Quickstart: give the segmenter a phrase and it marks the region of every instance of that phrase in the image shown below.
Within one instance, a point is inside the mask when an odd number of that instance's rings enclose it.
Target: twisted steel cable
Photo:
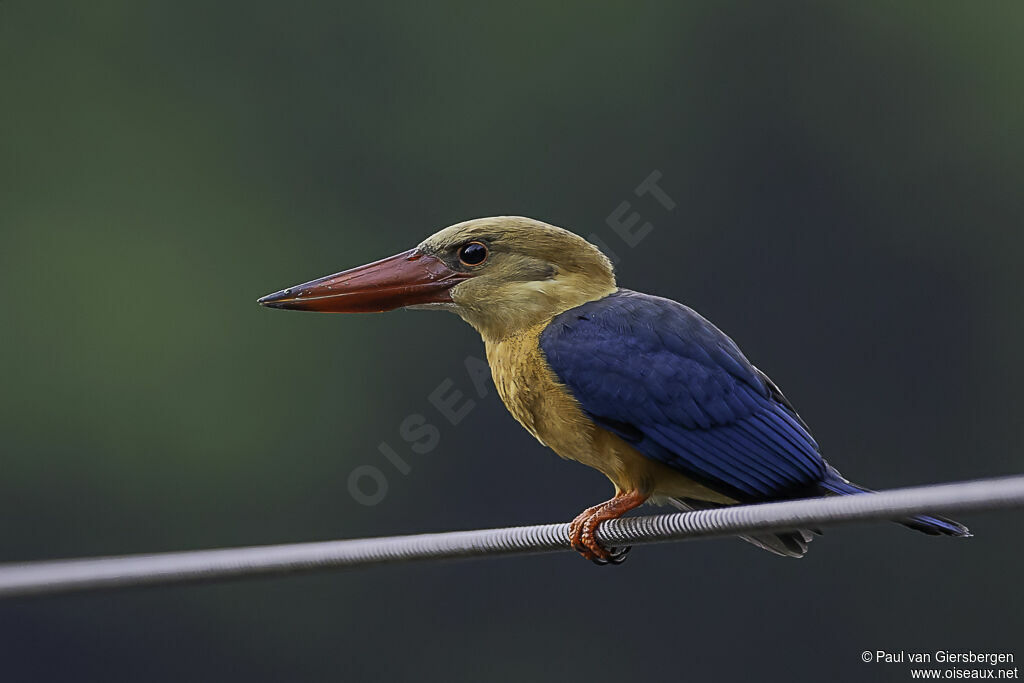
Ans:
[[[0,566],[0,598],[41,595],[147,585],[159,585],[295,573],[413,561],[553,552],[569,549],[567,523],[519,527],[294,544],[8,564]],[[988,510],[1024,507],[1024,476],[898,489],[854,496],[808,499],[614,520],[601,524],[596,537],[608,547],[739,535],[754,532],[817,528],[860,521],[895,520],[918,514]]]

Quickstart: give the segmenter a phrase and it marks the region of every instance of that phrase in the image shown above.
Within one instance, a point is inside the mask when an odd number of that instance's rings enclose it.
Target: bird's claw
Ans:
[[[624,561],[631,548],[627,546],[608,549],[601,545],[596,536],[596,530],[602,522],[619,518],[625,513],[643,504],[648,496],[638,491],[619,492],[614,498],[599,505],[589,508],[576,517],[569,525],[569,542],[572,548],[578,552],[585,558],[599,565],[620,564]]]
[[[590,559],[594,564],[599,566],[612,565],[617,565],[623,563],[627,558],[632,546],[612,547],[608,552],[608,559],[603,559],[595,557]]]
[[[602,546],[596,538],[596,530],[601,520],[595,519],[597,511],[603,506],[596,506],[585,511],[576,517],[570,525],[569,532],[570,546],[585,558],[599,566],[620,564],[624,561],[632,546],[619,547],[608,549]]]

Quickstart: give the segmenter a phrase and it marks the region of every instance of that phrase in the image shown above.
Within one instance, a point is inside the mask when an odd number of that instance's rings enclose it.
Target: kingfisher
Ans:
[[[562,457],[597,469],[614,484],[614,497],[581,512],[569,525],[569,544],[584,557],[598,564],[618,564],[629,548],[605,548],[594,535],[599,525],[649,502],[690,510],[826,495],[853,495],[870,491],[850,482],[824,460],[809,428],[775,382],[752,364],[728,336],[692,309],[675,301],[618,287],[611,261],[594,245],[570,231],[527,217],[503,216],[468,220],[440,230],[412,249],[378,261],[281,290],[257,300],[270,308],[336,313],[381,312],[402,308],[446,310],[457,314],[481,334],[496,389],[508,410],[536,439]],[[742,539],[780,556],[803,557],[815,532],[807,529],[746,535]],[[931,535],[970,536],[967,527],[941,516],[917,515],[899,523]]]

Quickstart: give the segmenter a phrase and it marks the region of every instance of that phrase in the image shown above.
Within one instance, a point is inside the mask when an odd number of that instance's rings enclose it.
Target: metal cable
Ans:
[[[363,539],[98,558],[35,562],[0,565],[0,598],[271,575],[409,561],[552,552],[568,549],[568,523]],[[900,489],[870,494],[800,500],[614,520],[601,524],[596,537],[608,547],[704,538],[725,537],[761,531],[778,531],[822,527],[858,521],[896,520],[919,514],[1024,507],[1024,475],[1004,478]]]

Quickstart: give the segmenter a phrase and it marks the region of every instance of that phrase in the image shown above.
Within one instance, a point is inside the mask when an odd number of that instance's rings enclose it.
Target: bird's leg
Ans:
[[[618,502],[626,493],[621,491],[617,491],[616,496],[609,500],[588,508],[575,517],[573,521],[570,523],[569,534],[570,543],[574,549],[586,556],[592,554],[582,540],[585,522],[600,511]],[[593,557],[587,557],[587,559],[593,559]]]
[[[592,561],[598,560],[582,542],[582,536],[584,524],[586,520],[604,506],[612,501],[607,501],[602,503],[588,508],[575,517],[569,527],[569,539],[571,547],[582,555],[583,557]]]
[[[597,541],[595,534],[599,524],[604,521],[618,518],[627,512],[640,506],[647,500],[648,496],[638,491],[618,492],[614,498],[584,511],[574,519],[569,528],[569,538],[571,546],[584,557],[599,564],[618,563],[624,560],[629,548],[621,549],[614,554],[606,549]]]

